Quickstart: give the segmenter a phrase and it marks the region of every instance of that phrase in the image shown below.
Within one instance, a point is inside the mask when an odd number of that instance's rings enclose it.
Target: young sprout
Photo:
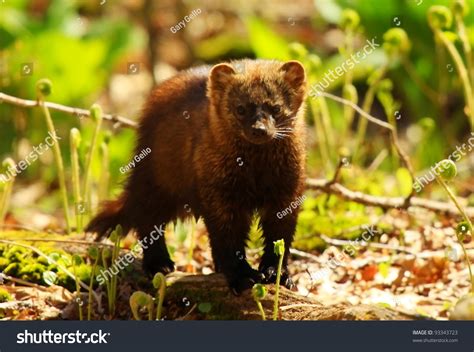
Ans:
[[[288,47],[290,56],[295,59],[300,60],[304,60],[308,54],[308,51],[305,46],[300,43],[296,42],[292,42],[294,43],[290,43]]]
[[[358,104],[358,99],[359,99],[357,90],[352,83],[352,77],[347,78],[343,86],[342,91],[343,98],[347,100],[356,105]],[[355,110],[347,105],[343,105],[343,114],[346,128],[344,132],[345,136],[341,139],[345,141],[350,139],[351,127],[352,126],[355,114]],[[348,77],[348,74],[345,75]]]
[[[460,41],[461,41],[466,58],[467,68],[470,73],[471,86],[474,85],[474,57],[472,51],[472,47],[466,27],[462,19],[469,14],[469,9],[465,1],[466,0],[455,0],[452,6],[452,13],[453,13]]]
[[[80,132],[77,128],[73,128],[70,132],[70,143],[71,157],[72,175],[73,193],[75,206],[76,222],[77,232],[81,233],[83,228],[82,220],[83,210],[82,198],[80,190],[80,181],[79,160],[78,151],[80,146],[81,140],[81,136]]]
[[[459,223],[456,229],[456,231],[458,238],[465,244],[469,244],[472,240],[472,229],[469,228],[469,224],[466,221]]]
[[[140,320],[139,309],[142,307],[146,307],[148,311],[148,320],[153,320],[153,310],[154,306],[153,297],[141,291],[136,291],[131,295],[129,300],[131,309],[135,320]]]
[[[61,153],[58,141],[53,144],[53,151],[58,170],[58,176],[60,189],[62,197],[63,204],[65,217],[67,228],[69,234],[71,230],[71,221],[69,213],[68,197],[67,193],[64,167],[61,155]],[[52,93],[52,84],[50,80],[46,79],[41,79],[36,83],[37,98],[41,109],[45,117],[46,123],[50,134],[54,136],[56,135],[56,130],[53,123],[50,113],[44,102],[45,97]]]
[[[5,217],[7,213],[9,206],[12,191],[15,178],[15,174],[12,173],[11,180],[5,181],[4,188],[2,195],[0,199],[0,225],[2,225],[5,220]],[[15,169],[15,164],[14,159],[8,158],[3,161],[2,166],[6,169]]]
[[[440,30],[449,29],[452,25],[452,16],[451,11],[447,7],[440,5],[431,6],[428,12],[428,22],[430,26],[434,30]]]
[[[283,239],[279,239],[281,240],[274,241],[274,252],[279,258],[277,273],[275,288],[274,308],[273,313],[273,320],[277,320],[278,316],[278,311],[279,291],[280,281],[283,262],[285,250],[285,244]]]
[[[95,262],[92,266],[89,285],[88,305],[87,312],[87,320],[91,320],[92,304],[93,279],[95,274],[98,263],[100,256],[99,250],[97,246],[91,246],[88,250],[88,254],[90,258]]]
[[[156,273],[153,279],[153,285],[155,289],[158,289],[157,293],[157,297],[156,297],[158,301],[157,306],[156,320],[160,320],[161,318],[162,308],[165,295],[166,291],[166,280],[165,276],[161,273],[157,272],[159,273]]]
[[[110,131],[107,131],[104,135],[104,139],[100,147],[102,175],[101,174],[99,185],[99,199],[104,200],[108,198],[108,190],[110,177],[110,173],[109,168],[110,170],[109,159],[109,145],[111,137],[112,136]]]
[[[358,13],[355,10],[351,9],[344,9],[341,16],[340,25],[341,28],[346,31],[355,31],[359,25],[360,23],[360,17]]]
[[[403,29],[399,28],[392,28],[383,34],[383,38],[384,40],[383,47],[385,51],[388,55],[390,57],[404,56],[408,54],[411,49],[411,43],[407,34]]]
[[[435,176],[438,182],[444,189],[459,211],[463,217],[465,221],[464,225],[459,225],[458,228],[463,231],[468,231],[472,232],[473,227],[471,222],[468,216],[463,208],[458,201],[456,197],[449,187],[446,182],[451,180],[455,177],[457,173],[457,169],[455,163],[449,159],[445,159],[436,165],[437,174],[435,172]],[[463,237],[459,236],[459,231],[457,231],[456,234],[458,240],[463,250],[466,262],[468,268],[471,286],[471,293],[474,293],[474,279],[471,267],[470,259],[463,243]]]
[[[109,270],[109,261],[112,256],[112,252],[108,247],[104,247],[102,250],[101,255],[102,265],[105,271]],[[105,280],[107,296],[109,312],[112,315],[114,303],[113,300],[112,286],[110,280],[106,279],[108,280]]]
[[[116,264],[120,251],[120,241],[123,236],[123,229],[119,223],[116,228],[111,234],[109,238],[114,244],[113,250],[108,253],[110,256],[112,265]],[[110,282],[107,286],[108,295],[109,311],[112,317],[115,313],[116,303],[116,297],[118,277],[118,271],[117,274],[111,276]]]
[[[258,307],[263,320],[266,320],[266,316],[261,302],[266,296],[268,291],[267,291],[266,287],[261,284],[255,284],[252,288],[252,295]]]
[[[83,189],[84,191],[83,198],[88,205],[87,210],[88,214],[90,214],[90,198],[91,180],[90,182],[91,174],[92,162],[98,142],[98,137],[100,130],[102,122],[103,117],[102,110],[100,106],[95,103],[90,109],[90,114],[92,118],[95,123],[95,129],[93,135],[91,146],[88,154],[85,169]]]
[[[72,257],[72,264],[76,287],[76,294],[77,298],[76,300],[78,304],[79,318],[82,322],[83,318],[83,314],[82,307],[83,303],[80,297],[81,297],[80,288],[79,278],[78,277],[76,267],[82,264],[82,259],[79,255],[75,254]]]
[[[474,94],[472,85],[474,82],[470,82],[470,78],[468,71],[460,54],[453,42],[453,38],[458,37],[454,33],[442,31],[445,29],[449,29],[452,25],[452,14],[448,7],[437,5],[435,6],[431,6],[428,13],[428,22],[434,33],[437,40],[443,44],[451,56],[457,69],[463,87],[465,100],[467,107],[467,115],[470,120],[471,128],[474,128]],[[473,63],[468,63],[468,68]],[[472,59],[468,57],[468,61]],[[472,73],[471,77],[474,76]],[[465,44],[464,47],[466,49]]]

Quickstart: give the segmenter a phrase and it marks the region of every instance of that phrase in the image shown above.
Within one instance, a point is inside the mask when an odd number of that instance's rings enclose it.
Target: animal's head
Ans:
[[[244,60],[231,63],[224,63],[216,65],[210,70],[208,85],[208,96],[217,116],[224,123],[232,126],[234,131],[251,143],[258,144],[266,143],[276,139],[281,139],[292,133],[300,109],[305,98],[306,86],[306,79],[304,67],[297,61],[290,61],[283,63],[276,61],[261,61]]]

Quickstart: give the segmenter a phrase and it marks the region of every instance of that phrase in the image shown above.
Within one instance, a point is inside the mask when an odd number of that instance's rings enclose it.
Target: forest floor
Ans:
[[[289,268],[296,286],[295,294],[323,306],[336,306],[340,304],[354,307],[364,305],[390,309],[410,316],[437,319],[448,319],[449,311],[458,300],[469,292],[470,287],[467,269],[460,246],[457,242],[454,230],[456,223],[452,218],[417,209],[410,209],[410,212],[393,210],[383,214],[381,221],[392,224],[390,233],[381,233],[377,242],[357,242],[353,256],[342,254],[352,243],[348,240],[330,238],[322,234],[318,234],[328,244],[323,252],[292,249]],[[0,317],[5,320],[16,319],[78,319],[78,314],[73,285],[66,288],[56,285],[41,285],[41,277],[36,284],[18,272],[18,278],[10,280],[4,275],[0,289],[6,290],[12,298],[0,304]],[[207,275],[213,273],[211,255],[204,225],[198,221],[195,232],[192,254],[184,245],[171,248],[178,272]],[[5,231],[0,234],[0,240],[8,240],[40,248],[45,245],[60,248],[66,253],[76,253],[84,256],[93,238],[89,235],[77,235],[67,236],[35,233],[24,231]],[[133,291],[140,290],[153,294],[154,290],[149,281],[141,272],[139,259],[119,280],[117,292],[117,312],[114,319],[131,319],[131,314],[128,300]],[[248,251],[248,260],[257,266],[260,248]],[[134,237],[130,235],[122,242],[124,254],[134,244]],[[100,314],[94,306],[93,319],[112,319],[106,314]],[[414,215],[426,225],[413,227],[410,219]],[[471,243],[466,245],[468,252],[473,258],[474,248]],[[188,305],[187,298],[182,297],[183,309]],[[95,291],[105,296],[104,288],[99,288]],[[380,231],[375,223],[371,230]]]

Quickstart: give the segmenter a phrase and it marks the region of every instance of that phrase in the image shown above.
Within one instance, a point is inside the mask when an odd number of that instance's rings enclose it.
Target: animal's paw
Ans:
[[[264,277],[263,283],[276,283],[277,273],[277,268],[274,266],[266,266],[260,268],[260,272]],[[296,287],[289,275],[287,268],[282,268],[282,270],[280,280],[280,284],[288,289],[292,290]]]
[[[170,259],[169,258],[165,260],[161,259],[162,260],[156,260],[154,257],[152,260],[148,260],[145,256],[143,263],[143,269],[147,275],[152,276],[153,276],[158,272],[160,272],[166,275],[174,271],[175,269],[174,262]]]
[[[231,275],[227,275],[226,274],[230,289],[234,295],[240,295],[244,291],[253,287],[254,284],[263,282],[264,276],[258,271],[253,269],[249,266],[243,270],[239,270],[239,272]]]

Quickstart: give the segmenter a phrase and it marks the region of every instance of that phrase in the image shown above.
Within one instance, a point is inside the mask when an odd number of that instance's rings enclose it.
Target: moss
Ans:
[[[7,275],[15,277],[18,277],[21,267],[19,263],[11,263],[5,268],[4,273]]]
[[[43,279],[43,273],[47,271],[51,271],[57,274],[58,278],[56,284],[63,286],[70,290],[75,290],[75,281],[59,269],[58,267],[52,260],[66,268],[73,273],[74,269],[72,266],[71,254],[48,244],[43,244],[37,247],[37,248],[51,259],[46,258],[29,249],[20,246],[12,245],[0,244],[0,270],[6,274],[26,281],[43,285],[47,284]],[[91,266],[86,264],[79,264],[75,269],[80,280],[89,284],[91,273]]]
[[[31,282],[38,283],[44,283],[42,279],[42,275],[45,270],[46,272],[46,267],[43,265],[36,263],[32,264],[28,264],[24,266],[22,266],[18,274],[20,278],[20,279]]]
[[[0,288],[0,303],[2,303],[7,302],[12,300],[12,296],[4,289]]]
[[[12,246],[4,252],[4,257],[10,261],[11,262],[20,262],[24,260],[28,252],[25,248],[18,246]]]
[[[0,271],[4,271],[4,270],[10,263],[11,262],[7,259],[3,257],[0,257]]]

